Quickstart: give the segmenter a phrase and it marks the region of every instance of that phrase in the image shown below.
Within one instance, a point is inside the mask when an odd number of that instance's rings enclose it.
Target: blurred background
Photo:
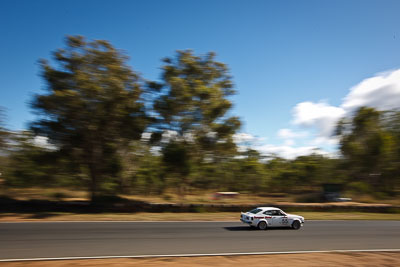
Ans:
[[[4,38],[1,44],[0,141],[0,193],[3,202],[41,200],[56,202],[65,201],[155,203],[230,203],[235,204],[349,202],[400,204],[400,62],[399,1],[343,1],[325,2],[317,1],[295,2],[252,1],[247,4],[241,1],[149,1],[121,1],[116,5],[103,1],[68,2],[38,1],[2,1],[0,10],[1,34]]]

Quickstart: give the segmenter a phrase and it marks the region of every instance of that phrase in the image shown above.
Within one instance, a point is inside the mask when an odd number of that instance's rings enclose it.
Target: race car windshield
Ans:
[[[254,209],[248,212],[251,213],[256,214],[260,212],[261,211],[263,210],[259,209],[255,208],[257,209]]]

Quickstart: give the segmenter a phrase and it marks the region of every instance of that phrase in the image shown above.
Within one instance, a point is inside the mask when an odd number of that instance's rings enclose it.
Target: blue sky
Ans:
[[[388,104],[385,99],[395,99],[400,93],[396,70],[400,69],[400,1],[355,1],[231,1],[213,0],[183,1],[99,1],[39,1],[1,0],[0,5],[0,106],[6,107],[9,129],[23,129],[34,116],[28,106],[33,94],[40,93],[44,85],[39,75],[38,58],[50,58],[50,52],[62,47],[65,35],[83,35],[91,39],[107,39],[116,47],[125,51],[131,57],[130,65],[148,79],[158,79],[161,58],[173,55],[176,49],[192,49],[199,54],[216,51],[218,60],[227,64],[230,68],[238,93],[233,99],[235,105],[232,112],[243,120],[242,137],[264,151],[296,155],[313,147],[320,147],[327,151],[334,151],[335,143],[326,133],[339,115],[347,115],[350,109],[348,103],[355,103],[353,97],[380,98],[380,102],[364,102],[379,107],[397,107],[396,103]],[[389,83],[390,92],[384,91],[379,83],[373,89],[362,83],[370,78]],[[364,90],[372,90],[375,94],[366,96]],[[350,88],[357,89],[350,100]]]

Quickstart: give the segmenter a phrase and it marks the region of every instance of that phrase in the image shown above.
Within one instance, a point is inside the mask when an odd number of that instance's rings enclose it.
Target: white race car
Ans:
[[[240,219],[243,223],[247,224],[252,227],[256,227],[261,230],[265,230],[269,227],[290,227],[297,230],[305,223],[304,217],[292,214],[288,214],[277,208],[273,207],[258,207],[244,214],[242,211]]]

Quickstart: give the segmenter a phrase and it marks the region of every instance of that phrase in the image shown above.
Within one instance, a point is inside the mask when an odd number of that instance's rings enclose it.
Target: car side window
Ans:
[[[251,213],[256,214],[262,211],[262,209],[261,209],[255,208],[257,209],[254,209],[248,212]]]
[[[263,214],[272,216],[273,215],[272,212],[274,211],[265,211]]]
[[[282,211],[277,210],[268,211],[270,212],[270,215],[275,216],[282,216],[286,215],[281,212]]]
[[[271,212],[271,215],[275,216],[279,215],[278,212],[279,211],[273,210],[269,212]]]

